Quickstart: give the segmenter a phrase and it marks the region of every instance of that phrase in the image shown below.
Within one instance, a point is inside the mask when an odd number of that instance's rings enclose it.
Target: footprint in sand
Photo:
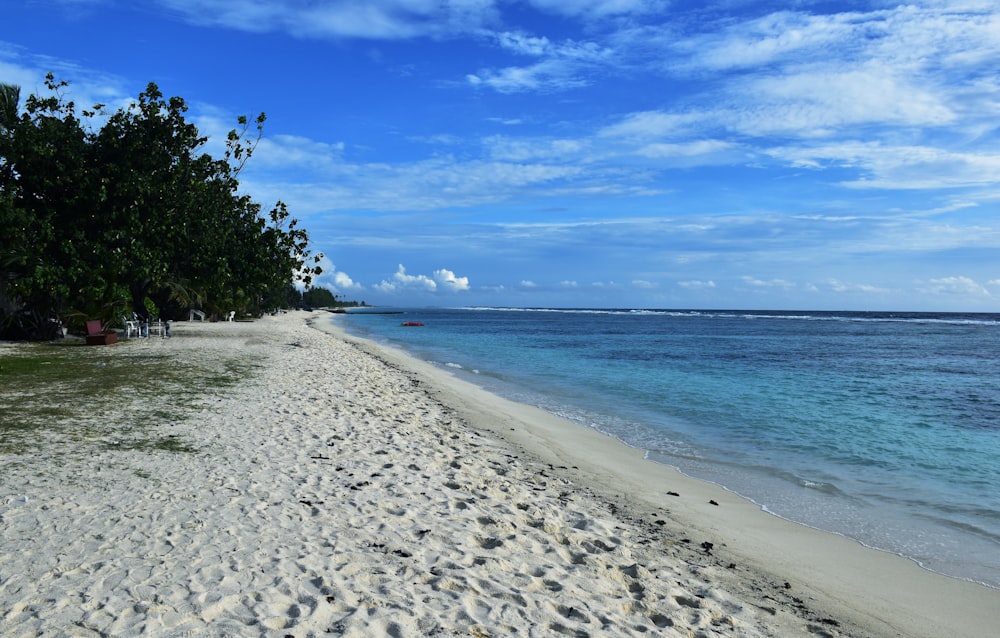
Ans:
[[[491,550],[499,547],[503,545],[503,541],[499,539],[492,537],[480,538],[482,537],[476,537],[476,541],[477,545],[483,549]]]

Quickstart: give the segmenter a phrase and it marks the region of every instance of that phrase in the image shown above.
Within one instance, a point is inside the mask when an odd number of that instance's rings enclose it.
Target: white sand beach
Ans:
[[[184,442],[192,451],[84,446],[54,431],[35,450],[0,456],[0,636],[739,636],[972,637],[994,635],[1000,591],[926,572],[910,561],[771,516],[729,492],[642,459],[642,452],[528,406],[508,402],[402,353],[344,335],[327,314],[294,312],[253,322],[176,323],[171,338],[104,346],[124,354],[142,348],[185,361],[233,354],[255,365],[252,377],[226,389],[207,388],[182,419],[147,419],[145,426]],[[120,409],[94,418],[127,420],[135,406],[122,398]]]

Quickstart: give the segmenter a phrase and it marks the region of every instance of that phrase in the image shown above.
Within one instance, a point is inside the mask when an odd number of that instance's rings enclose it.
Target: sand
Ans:
[[[724,490],[644,460],[640,451],[536,409],[500,399],[403,353],[341,334],[327,313],[292,313],[253,322],[173,324],[173,338],[107,346],[124,354],[143,348],[187,362],[237,357],[256,366],[252,377],[228,388],[206,387],[179,419],[145,419],[144,434],[175,437],[193,451],[86,445],[52,432],[36,450],[0,456],[0,633],[4,636],[742,636],[990,636],[1000,591],[926,572],[907,560],[775,518]],[[139,407],[121,399],[121,421]],[[157,414],[156,405],[143,404],[144,414]]]

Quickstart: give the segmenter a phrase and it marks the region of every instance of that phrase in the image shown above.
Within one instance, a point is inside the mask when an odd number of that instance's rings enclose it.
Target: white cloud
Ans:
[[[540,9],[554,13],[569,16],[594,19],[627,14],[647,14],[656,13],[664,10],[670,5],[663,0],[529,0],[530,4]]]
[[[476,74],[467,74],[466,79],[472,87],[486,87],[505,94],[510,94],[534,91],[548,92],[565,90],[587,86],[590,82],[574,66],[557,59],[547,59],[532,65],[520,67],[514,66],[498,69],[481,69]]]
[[[734,143],[718,140],[696,140],[688,142],[672,144],[664,143],[657,143],[646,145],[638,150],[638,154],[653,158],[674,157],[685,157],[712,154],[728,150],[734,147]]]
[[[636,155],[656,161],[659,166],[666,167],[689,167],[715,165],[728,165],[746,162],[748,158],[756,154],[750,149],[745,149],[737,144],[720,140],[708,139],[710,140],[696,140],[680,143],[653,143],[638,147],[635,151]]]
[[[959,152],[928,146],[895,146],[874,142],[845,141],[810,147],[786,147],[769,149],[766,153],[805,168],[820,168],[828,164],[856,168],[863,171],[863,176],[842,184],[854,188],[922,189],[959,187],[995,184],[1000,170],[1000,154],[993,152]]]
[[[742,22],[738,22],[716,32],[695,35],[677,44],[677,49],[692,53],[691,67],[715,70],[754,67],[768,64],[793,55],[800,59],[807,56],[814,57],[851,37],[860,14],[841,14],[813,16],[787,11],[783,11]]]
[[[989,297],[991,296],[988,290],[971,278],[963,276],[951,276],[942,278],[930,279],[927,283],[927,285],[923,287],[923,291],[938,295],[966,295],[982,297]]]
[[[536,288],[537,286],[538,285],[534,282],[529,280],[522,280],[520,284],[521,287],[526,288]]]
[[[510,118],[490,117],[486,119],[488,121],[504,125],[505,126],[514,126],[523,124],[524,120],[520,118]]]
[[[391,293],[405,291],[437,292],[439,287],[445,291],[456,292],[469,290],[469,277],[457,277],[452,271],[445,269],[434,270],[432,278],[426,275],[408,275],[404,266],[401,263],[390,281],[385,280],[372,287],[381,292]]]
[[[571,179],[584,173],[586,169],[576,164],[557,165],[541,162],[523,162],[459,159],[445,154],[414,162],[401,162],[393,164],[332,162],[324,151],[315,165],[301,164],[284,167],[290,173],[293,168],[300,167],[297,175],[288,173],[286,181],[282,181],[271,171],[266,182],[259,177],[262,173],[254,165],[256,155],[239,181],[264,201],[283,200],[296,212],[316,213],[343,210],[413,211],[472,206],[506,201],[513,193]]]
[[[31,94],[44,99],[52,95],[45,85],[47,72],[53,72],[55,82],[66,81],[70,85],[61,88],[56,92],[67,101],[73,101],[78,116],[85,120],[85,125],[98,130],[107,121],[107,115],[129,107],[135,100],[134,96],[130,96],[124,80],[120,77],[103,71],[82,67],[75,61],[51,57],[26,51],[0,41],[0,77],[4,83],[20,87],[20,110],[24,112],[26,101]],[[105,105],[92,119],[82,118],[81,110],[91,110],[97,104]]]
[[[647,140],[671,136],[679,136],[687,133],[697,125],[700,127],[705,117],[703,113],[691,113],[656,111],[644,111],[629,114],[623,117],[620,122],[610,125],[599,131],[597,135],[601,137],[620,138],[640,140]]]
[[[870,189],[961,187],[995,183],[1000,157],[963,140],[962,150],[950,150],[945,142],[906,145],[912,129],[931,128],[988,135],[996,120],[967,114],[996,112],[1000,88],[994,77],[966,81],[963,70],[1000,51],[996,36],[1000,19],[946,7],[819,15],[783,11],[751,20],[704,24],[704,32],[666,43],[656,40],[656,28],[629,31],[632,41],[589,31],[590,41],[561,40],[517,30],[475,32],[492,37],[502,51],[539,59],[536,64],[485,69],[467,77],[470,83],[508,93],[562,90],[597,80],[602,69],[618,68],[623,52],[681,52],[687,61],[670,68],[671,73],[736,71],[733,75],[716,75],[718,90],[690,98],[677,110],[652,110],[625,114],[609,126],[555,139],[488,137],[482,142],[489,161],[445,156],[402,164],[343,162],[343,144],[317,144],[292,136],[265,138],[246,175],[250,185],[258,169],[299,170],[317,177],[308,185],[274,184],[273,192],[306,211],[337,209],[420,210],[500,202],[529,186],[572,179],[565,194],[585,194],[662,194],[655,189],[643,191],[640,181],[668,167],[746,164],[768,158],[814,169],[844,168],[855,174],[845,174],[841,186]],[[498,8],[491,2],[438,7],[428,0],[369,2],[373,13],[420,24],[423,17],[478,7]],[[608,11],[633,12],[642,4],[624,1],[572,3],[553,0],[535,6],[565,16]],[[626,157],[641,164],[619,183],[610,181],[605,169]],[[842,133],[867,140],[857,143],[846,138],[817,146],[816,139],[834,139]],[[329,12],[361,11],[343,2],[332,2]],[[284,6],[286,13],[307,12],[307,5],[295,2]],[[182,6],[194,6],[190,0],[169,0]],[[208,9],[217,12],[222,3],[216,0]],[[974,44],[952,41],[957,35]]]
[[[525,66],[511,66],[499,68],[484,68],[466,75],[466,81],[470,86],[491,88],[498,92],[508,94],[533,91],[540,92],[562,91],[587,86],[591,83],[592,68],[604,66],[615,59],[615,53],[612,49],[591,41],[578,41],[569,39],[558,42],[554,42],[543,36],[535,36],[520,32],[502,32],[495,34],[496,42],[501,49],[515,54],[537,58],[538,62]]]
[[[161,4],[173,10],[193,24],[219,26],[250,32],[284,31],[299,37],[320,38],[353,38],[391,40],[474,32],[495,19],[497,14],[493,0],[453,0],[446,2],[431,0],[368,0],[361,2],[350,0],[334,0],[318,3],[307,0],[158,0]]]
[[[37,93],[41,95],[44,91],[44,87],[40,80],[48,69],[43,66],[47,63],[51,65],[52,61],[47,62],[42,60],[24,61],[33,68],[7,62],[3,58],[9,55],[13,58],[17,58],[17,51],[13,48],[8,52],[3,42],[0,42],[0,78],[3,78],[3,83],[20,87],[20,105],[23,109],[24,102],[30,93]],[[88,100],[79,102],[83,105],[89,106],[92,102]]]
[[[943,126],[953,122],[956,116],[935,91],[911,79],[898,76],[900,71],[877,67],[846,71],[832,70],[814,70],[747,80],[733,87],[740,100],[712,113],[719,124],[733,131],[751,136],[786,135],[813,137],[827,136],[851,126],[870,124],[886,124],[894,126]]]
[[[600,136],[645,143],[644,152],[651,156],[676,154],[694,139],[718,139],[730,143],[745,135],[754,140],[776,135],[788,139],[788,148],[804,155],[800,166],[821,166],[819,157],[809,164],[810,140],[841,137],[834,147],[855,137],[886,146],[887,155],[914,142],[945,155],[954,148],[941,173],[933,166],[902,164],[897,175],[847,182],[851,186],[887,188],[927,188],[941,184],[966,185],[990,182],[996,174],[991,144],[985,143],[995,129],[1000,84],[990,71],[1000,55],[1000,17],[988,3],[941,4],[937,6],[901,5],[894,9],[821,15],[784,11],[743,20],[728,15],[725,22],[705,22],[682,38],[653,25],[631,32],[636,39],[628,44],[630,50],[658,49],[664,52],[669,75],[715,79],[711,87],[676,109],[633,113],[600,132]],[[737,163],[752,162],[756,152],[724,158]],[[834,161],[845,167],[866,169],[844,158]]]
[[[496,294],[500,294],[506,291],[507,287],[501,284],[495,285],[488,285],[480,286],[479,290],[488,292]]]
[[[446,269],[440,269],[433,272],[433,276],[436,282],[441,285],[444,289],[457,292],[469,290],[469,277],[457,277],[454,272]]]
[[[344,142],[325,143],[298,136],[276,134],[261,139],[251,161],[256,165],[267,168],[296,166],[316,168],[335,164],[339,161],[345,148]],[[228,131],[232,128],[232,124],[224,130]]]
[[[891,291],[888,289],[868,284],[846,283],[841,282],[835,279],[829,279],[827,282],[828,286],[835,292],[840,293],[860,292],[870,294],[884,294]]]
[[[587,151],[589,144],[587,140],[581,139],[551,139],[517,138],[506,136],[489,136],[483,140],[483,145],[491,157],[496,160],[510,162],[543,161],[549,161],[568,162],[580,157]]]
[[[800,12],[782,11],[745,20],[730,20],[724,23],[705,23],[702,31],[671,42],[670,47],[675,53],[674,69],[690,72],[768,69],[794,69],[803,65],[860,66],[876,61],[908,70],[909,75],[939,70],[938,61],[946,61],[949,67],[975,65],[992,58],[998,47],[997,33],[998,20],[987,3],[972,4],[942,3],[937,7],[925,2],[923,7],[901,4],[891,9],[812,15]]]
[[[639,280],[637,279],[632,281],[632,286],[636,288],[643,289],[653,289],[658,288],[659,285],[657,283],[644,280]]]
[[[698,280],[689,280],[685,281],[679,281],[678,285],[684,288],[691,289],[707,289],[715,288],[716,286],[715,282],[711,280],[704,281]]]
[[[747,284],[756,288],[780,288],[787,289],[794,288],[795,284],[786,280],[776,278],[769,280],[763,280],[750,276],[742,276],[741,279]]]
[[[868,125],[941,127],[957,123],[959,115],[937,82],[902,76],[898,70],[874,64],[869,67],[849,70],[814,68],[798,71],[733,79],[723,84],[725,90],[717,95],[706,96],[705,108],[692,111],[648,111],[632,113],[600,131],[599,136],[652,143],[666,138],[675,144],[692,136],[700,138],[734,134],[754,138],[777,135],[803,139],[827,137],[855,126]]]
[[[433,280],[423,275],[414,276],[406,274],[405,267],[400,263],[397,271],[393,276],[391,281],[384,280],[374,286],[375,289],[384,292],[394,292],[406,289],[414,289],[434,292],[437,286]]]
[[[345,273],[340,271],[338,271],[333,274],[335,289],[339,291],[345,291],[360,290],[364,287],[353,281],[351,277]]]
[[[532,36],[524,33],[509,32],[497,33],[497,40],[499,45],[503,48],[519,54],[538,56],[542,56],[551,50],[552,46],[550,40],[545,37]]]
[[[336,266],[326,255],[322,256],[318,265],[322,268],[322,273],[312,281],[312,285],[329,289],[334,293],[353,292],[359,291],[365,289],[362,285],[354,281],[347,273],[337,270]]]

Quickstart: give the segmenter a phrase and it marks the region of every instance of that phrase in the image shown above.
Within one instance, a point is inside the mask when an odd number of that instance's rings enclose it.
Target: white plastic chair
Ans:
[[[164,337],[166,336],[165,329],[165,325],[163,321],[157,319],[149,322],[148,327],[148,336],[152,336],[155,334]]]
[[[122,320],[125,331],[125,338],[138,337],[139,335],[139,321],[132,319],[131,321],[126,315],[122,315]]]

